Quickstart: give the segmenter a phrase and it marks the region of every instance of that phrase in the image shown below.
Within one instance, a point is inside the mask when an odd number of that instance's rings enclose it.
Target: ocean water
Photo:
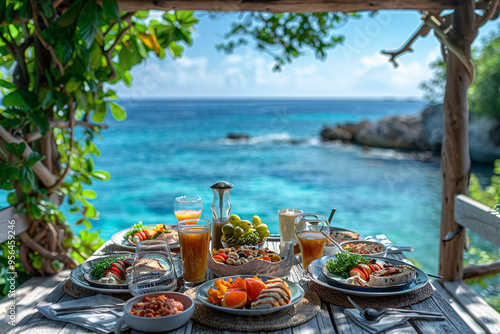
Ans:
[[[319,134],[324,124],[330,125],[363,120],[375,120],[388,115],[418,113],[425,105],[421,102],[376,101],[193,100],[121,100],[121,104],[127,108],[128,117],[123,123],[108,119],[109,129],[103,131],[104,140],[96,142],[103,155],[94,159],[96,168],[111,172],[111,180],[107,182],[95,182],[93,188],[99,195],[93,202],[100,213],[100,220],[92,222],[105,239],[140,220],[146,223],[176,223],[173,211],[174,197],[184,195],[202,196],[203,208],[202,218],[211,219],[210,205],[213,197],[210,185],[219,180],[226,180],[235,184],[231,193],[232,211],[247,220],[258,214],[274,234],[278,232],[278,210],[284,208],[300,208],[305,212],[320,213],[328,216],[332,208],[337,209],[332,225],[352,229],[366,235],[386,234],[395,244],[414,246],[415,252],[406,254],[415,259],[429,272],[437,272],[438,261],[441,190],[440,162],[417,161],[410,155],[392,150],[372,149],[364,150],[357,146],[321,142]],[[474,166],[473,171],[484,181],[488,181],[491,166]],[[249,140],[234,141],[226,139],[227,133],[244,133],[250,136]]]

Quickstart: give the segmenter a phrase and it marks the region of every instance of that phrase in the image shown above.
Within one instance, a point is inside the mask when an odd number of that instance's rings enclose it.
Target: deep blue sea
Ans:
[[[278,232],[278,210],[284,208],[299,208],[306,212],[322,213],[328,216],[332,208],[337,209],[332,225],[353,229],[365,235],[385,234],[398,245],[413,245],[415,253],[408,255],[417,259],[427,271],[437,272],[441,192],[440,162],[425,162],[412,159],[410,155],[389,150],[374,149],[364,150],[357,146],[321,142],[319,134],[323,126],[367,119],[376,120],[384,116],[417,113],[425,106],[421,102],[371,101],[253,100],[122,100],[121,104],[126,108],[128,115],[126,121],[120,122],[108,119],[109,129],[103,131],[104,140],[97,143],[103,155],[94,159],[96,168],[111,172],[111,180],[107,182],[96,181],[94,188],[99,195],[93,202],[100,213],[100,220],[94,222],[94,226],[102,231],[102,237],[107,239],[114,233],[140,220],[146,223],[176,223],[173,211],[174,197],[182,195],[201,196],[203,204],[202,218],[211,219],[212,184],[219,180],[229,181],[235,185],[231,192],[232,212],[246,219],[258,214],[274,234]],[[487,181],[492,168],[488,166],[475,166],[473,171]],[[244,141],[232,141],[225,138],[230,132],[248,134],[251,139]]]
[[[111,178],[109,182],[95,181],[92,187],[99,196],[92,202],[100,212],[100,219],[93,222],[94,228],[101,230],[101,236],[105,239],[141,220],[146,223],[176,223],[173,211],[174,197],[184,195],[202,196],[203,206],[202,218],[211,219],[210,205],[213,197],[210,185],[219,180],[231,181],[235,186],[231,192],[232,212],[247,220],[258,214],[274,234],[278,232],[278,210],[284,208],[299,208],[306,212],[329,215],[332,208],[337,209],[332,225],[351,229],[366,235],[386,234],[395,244],[414,246],[415,253],[405,253],[429,272],[437,273],[438,267],[441,191],[440,163],[415,160],[410,154],[381,149],[369,149],[338,143],[321,143],[319,134],[323,126],[365,120],[377,120],[384,116],[419,113],[426,104],[421,102],[383,101],[253,100],[120,100],[128,114],[127,119],[119,123],[108,116],[109,129],[103,131],[104,141],[96,140],[102,156],[94,158],[95,168],[110,171]],[[483,185],[489,182],[493,166],[473,165],[472,172],[479,177]],[[472,235],[472,245],[498,254],[498,248]],[[225,139],[229,133],[244,133],[250,135],[250,140],[236,141]],[[498,280],[483,291],[485,295],[494,295],[499,284]],[[73,222],[80,217],[68,215],[69,221]],[[6,196],[2,196],[0,205],[6,205]]]

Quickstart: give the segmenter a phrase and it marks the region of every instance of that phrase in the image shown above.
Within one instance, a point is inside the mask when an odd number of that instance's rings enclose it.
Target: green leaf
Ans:
[[[48,18],[52,18],[52,17],[54,14],[52,3],[52,1],[50,0],[46,0],[42,2],[41,7],[43,12]]]
[[[97,219],[98,217],[98,213],[94,206],[87,202],[86,201],[86,205],[84,209],[85,217],[93,219]]]
[[[84,224],[85,228],[90,229],[93,227],[91,223],[87,220],[84,220]]]
[[[3,22],[5,20],[6,4],[8,2],[4,1],[0,1],[0,22]]]
[[[123,107],[114,102],[110,101],[108,103],[110,107],[111,111],[113,115],[116,120],[121,121],[125,120],[127,115]]]
[[[4,16],[4,20],[8,23],[10,24],[13,22],[14,14],[14,4],[12,3],[10,3],[6,8]]]
[[[55,99],[52,91],[48,91],[45,95],[42,101],[42,108],[45,109],[49,108],[55,101]]]
[[[95,1],[90,0],[85,2],[79,15],[77,25],[80,32],[81,39],[89,49],[94,41],[95,36],[98,31],[99,25],[99,20],[100,8]]]
[[[83,192],[83,196],[90,199],[95,199],[97,196],[96,192],[90,189],[85,189]]]
[[[18,157],[21,157],[24,152],[26,148],[26,144],[23,142],[19,143],[10,143],[4,142],[4,146],[7,150],[8,151]]]
[[[43,137],[50,129],[50,126],[48,120],[44,116],[42,111],[36,111],[29,114],[29,118],[40,128],[40,131]]]
[[[4,97],[2,102],[5,107],[18,107],[27,110],[36,108],[39,104],[37,95],[25,88],[20,88],[10,93]]]
[[[110,179],[110,175],[109,172],[105,171],[99,171],[97,170],[92,172],[91,171],[90,175],[95,178],[103,181],[107,181]]]
[[[57,25],[61,27],[68,27],[74,24],[77,20],[80,14],[82,5],[82,0],[77,0],[79,1],[74,2],[66,11],[56,22]]]
[[[15,190],[14,192],[10,192],[7,197],[7,200],[10,205],[14,205],[18,203],[18,201],[17,196]]]
[[[120,21],[120,13],[116,0],[103,0],[102,3],[103,7],[103,11],[104,17],[110,19],[114,20],[118,22]]]
[[[0,79],[0,87],[3,87],[9,89],[14,89],[18,87],[12,83],[2,79]]]
[[[102,103],[98,105],[92,116],[92,120],[95,122],[99,123],[104,121],[106,116],[107,106],[106,107],[107,103],[106,102],[102,102]]]
[[[38,161],[42,161],[45,157],[43,156],[39,153],[35,151],[34,151],[29,154],[24,163],[27,167],[33,167]]]
[[[24,20],[29,19],[32,12],[32,8],[31,5],[30,0],[24,0],[23,4],[22,5],[19,9],[19,18]]]
[[[25,192],[29,192],[34,187],[35,183],[35,176],[32,169],[22,165],[21,170],[20,179],[20,183],[21,189]],[[31,205],[30,208],[35,206]]]

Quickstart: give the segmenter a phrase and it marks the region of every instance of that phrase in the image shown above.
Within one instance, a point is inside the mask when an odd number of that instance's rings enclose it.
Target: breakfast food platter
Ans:
[[[198,287],[196,291],[196,299],[206,306],[225,313],[244,316],[259,315],[270,314],[290,307],[297,303],[304,297],[305,293],[303,289],[297,284],[288,280],[270,276],[263,276],[242,275],[240,276],[231,276],[213,280],[207,282]],[[236,295],[241,294],[246,290],[249,299],[247,306],[240,308],[235,308],[235,306],[226,305],[223,300],[221,305],[212,299],[217,292],[215,289],[221,285],[228,285],[227,282],[240,282],[244,282],[244,288],[233,289]],[[254,283],[266,286],[261,290],[259,290],[255,293]],[[243,302],[243,307],[247,300],[246,298]],[[231,290],[230,286],[227,290]]]
[[[335,260],[336,256],[332,255],[319,258],[310,263],[306,270],[308,277],[316,283],[328,288],[346,293],[346,294],[370,297],[385,296],[400,295],[405,294],[423,287],[428,283],[428,275],[420,269],[398,260],[387,258],[383,258],[367,257],[367,259],[374,259],[380,263],[384,262],[395,266],[410,267],[415,273],[414,279],[410,279],[408,283],[404,283],[375,287],[377,286],[363,286],[346,283],[346,278],[333,274],[327,270],[326,263],[330,260]]]
[[[120,231],[116,233],[111,237],[111,241],[115,244],[128,250],[134,251],[136,247],[137,243],[136,244],[137,239],[134,240],[134,234],[131,233],[133,229],[139,226],[135,231],[139,232],[141,231],[145,231],[146,235],[141,235],[138,240],[142,241],[142,238],[153,239],[151,238],[165,239],[168,243],[171,248],[179,248],[179,243],[177,229],[177,225],[162,224],[152,225],[144,225],[140,222],[129,228]],[[157,230],[159,225],[163,226],[165,233],[159,233],[156,237]]]
[[[108,293],[128,293],[129,289],[126,280],[126,276],[127,262],[131,264],[133,259],[133,254],[129,253],[120,253],[113,256],[98,257],[87,261],[73,269],[70,274],[70,280],[76,285],[83,288],[99,292]],[[177,258],[173,258],[173,262],[177,273],[182,272],[182,265],[181,260]],[[103,265],[103,263],[110,264],[116,264],[112,270],[108,269],[109,264],[105,269],[101,276],[97,270],[99,270]],[[119,269],[121,272],[116,271],[121,266],[126,266],[123,270]],[[113,280],[103,280],[103,278],[108,278],[113,276]]]

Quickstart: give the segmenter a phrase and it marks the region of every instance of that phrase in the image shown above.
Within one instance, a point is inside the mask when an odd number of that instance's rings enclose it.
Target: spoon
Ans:
[[[331,241],[339,248],[341,252],[348,252],[346,251],[341,247],[339,243],[338,243],[332,238],[324,231],[322,231],[320,232],[324,235]]]

